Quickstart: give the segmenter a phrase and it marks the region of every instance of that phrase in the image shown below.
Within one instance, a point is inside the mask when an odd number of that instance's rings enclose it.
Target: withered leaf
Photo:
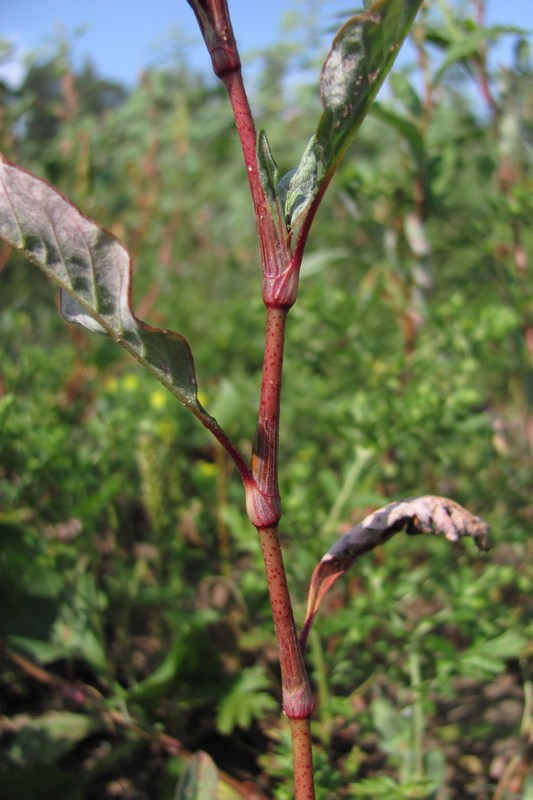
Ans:
[[[488,532],[490,527],[480,518],[472,514],[454,501],[444,497],[428,495],[390,503],[367,516],[364,520],[338,539],[324,556],[314,570],[310,587],[306,617],[301,636],[302,648],[305,645],[311,624],[325,594],[336,580],[363,554],[386,542],[396,533],[404,529],[411,535],[430,533],[442,535],[451,542],[457,542],[464,536],[471,536],[480,550],[485,551],[489,548]]]

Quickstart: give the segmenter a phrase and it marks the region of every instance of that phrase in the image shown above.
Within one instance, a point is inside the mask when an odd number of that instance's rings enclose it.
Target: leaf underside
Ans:
[[[61,289],[61,311],[66,320],[109,335],[127,350],[200,419],[212,420],[199,403],[193,358],[187,340],[177,333],[152,327],[136,318],[131,308],[131,259],[126,249],[115,237],[87,218],[59,192],[45,181],[0,157],[0,237],[22,252],[46,274]]]
[[[289,230],[293,229],[297,221],[301,223],[323,186],[327,185],[352,138],[365,117],[372,102],[390,69],[421,5],[423,0],[378,0],[363,14],[351,18],[338,32],[322,69],[320,88],[323,110],[316,132],[310,141],[298,167],[292,172],[282,178],[278,185],[278,192]]]
[[[314,570],[309,591],[307,611],[301,637],[302,647],[305,645],[312,622],[324,596],[336,580],[363,554],[386,542],[396,533],[404,529],[411,535],[430,533],[442,535],[451,542],[456,542],[466,535],[472,537],[480,550],[485,551],[489,549],[489,527],[485,522],[448,498],[427,495],[388,504],[369,515],[365,519],[336,541]]]

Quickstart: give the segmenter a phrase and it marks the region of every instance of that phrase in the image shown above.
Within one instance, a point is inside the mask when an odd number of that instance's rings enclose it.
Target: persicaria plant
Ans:
[[[287,317],[297,297],[302,258],[316,212],[339,163],[391,67],[421,4],[421,0],[378,0],[363,13],[348,20],[335,37],[319,81],[323,112],[298,165],[281,177],[265,131],[256,129],[242,78],[240,59],[226,0],[189,0],[211,57],[214,72],[226,87],[242,148],[259,236],[262,273],[262,296],[267,313],[261,393],[251,457],[245,455],[198,399],[194,362],[189,345],[182,335],[148,325],[135,316],[130,304],[132,264],[128,252],[119,241],[81,213],[51,185],[4,159],[0,164],[0,235],[13,247],[21,251],[61,288],[61,312],[67,321],[108,335],[124,348],[174,395],[222,445],[242,478],[247,516],[260,537],[279,653],[283,703],[292,738],[295,799],[306,800],[315,797],[311,729],[315,701],[303,658],[310,628],[325,592],[360,556],[404,529],[408,534],[435,533],[454,541],[468,534],[482,550],[487,548],[487,525],[454,502],[443,497],[427,496],[396,501],[374,512],[332,545],[315,569],[310,584],[307,614],[300,634],[296,627],[278,532],[282,508],[278,483],[278,450],[282,373]],[[217,798],[218,794],[206,777],[212,767],[200,755],[183,781],[179,797]]]

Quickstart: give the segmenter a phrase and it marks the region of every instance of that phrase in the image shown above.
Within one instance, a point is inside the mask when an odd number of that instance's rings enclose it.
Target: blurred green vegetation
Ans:
[[[501,32],[480,32],[472,11],[429,4],[413,31],[410,60],[394,74],[340,169],[311,234],[298,301],[289,318],[280,453],[285,559],[300,620],[312,569],[336,537],[378,505],[413,494],[445,494],[491,522],[494,547],[487,557],[443,541],[396,538],[338,582],[313,631],[308,662],[318,697],[316,762],[320,798],[532,798],[533,784],[525,773],[533,700],[531,493],[533,450],[533,163],[533,74],[526,39],[515,32],[513,60],[497,67],[491,51]],[[0,794],[3,798],[73,800],[77,798],[171,800],[187,752],[204,748],[241,788],[253,780],[266,797],[291,798],[289,741],[280,715],[276,651],[258,542],[246,519],[240,483],[218,448],[175,401],[107,340],[64,325],[52,289],[32,266],[3,248],[0,252],[0,562],[1,714]],[[246,451],[254,432],[264,328],[256,234],[232,116],[221,87],[182,66],[146,72],[130,93],[98,76],[90,66],[76,74],[64,42],[50,61],[30,63],[19,89],[1,86],[0,133],[4,155],[53,182],[88,215],[119,235],[134,258],[134,304],[140,317],[185,334],[195,354],[202,401]],[[282,43],[256,63],[252,103],[283,171],[297,164],[320,110],[317,90],[293,76],[310,59],[302,37],[301,53]]]

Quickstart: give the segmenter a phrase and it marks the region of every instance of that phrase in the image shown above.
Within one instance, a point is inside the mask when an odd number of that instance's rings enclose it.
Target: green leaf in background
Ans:
[[[61,309],[66,319],[95,331],[107,333],[133,356],[200,419],[213,422],[199,403],[193,359],[188,342],[178,333],[151,327],[136,318],[131,309],[131,259],[125,248],[117,239],[86,217],[62,195],[45,181],[2,159],[0,163],[0,236],[12,246],[20,250],[61,288]]]
[[[187,766],[180,780],[176,791],[175,800],[217,800],[218,773],[215,764],[207,753],[201,751],[196,753]]]
[[[520,660],[525,652],[528,644],[528,639],[518,632],[510,630],[494,638],[474,644],[463,652],[460,658],[460,666],[464,673],[470,676],[474,674],[485,677],[503,672],[507,661],[511,659]]]
[[[458,40],[449,44],[444,60],[440,67],[435,73],[434,78],[435,84],[439,81],[448,69],[455,64],[476,55],[482,46],[488,42],[493,41],[506,34],[524,35],[528,32],[520,28],[513,26],[498,25],[485,28],[479,28],[472,32],[465,35]]]
[[[316,133],[309,142],[300,164],[287,183],[286,175],[277,190],[286,194],[286,209],[289,226],[293,226],[310,207],[322,187],[327,185],[391,67],[421,5],[421,0],[377,0],[364,14],[353,17],[342,27],[333,42],[332,48],[324,64],[320,81],[320,91],[324,111],[319,121]]]
[[[229,692],[225,693],[220,702],[217,711],[217,727],[220,733],[228,735],[238,726],[244,729],[249,728],[254,718],[261,718],[267,711],[277,708],[277,702],[268,692],[270,685],[262,667],[257,664],[248,668],[244,669]]]
[[[13,719],[13,723],[16,727],[16,731],[7,751],[7,757],[14,765],[26,767],[33,764],[52,764],[69,752],[80,742],[90,735],[99,731],[104,727],[102,722],[85,714],[62,711],[50,711],[38,717],[26,717],[22,715]]]
[[[413,122],[404,116],[376,102],[372,105],[371,115],[376,118],[387,124],[392,128],[406,141],[410,148],[414,159],[417,163],[422,162],[426,148],[424,138],[418,126]]]

